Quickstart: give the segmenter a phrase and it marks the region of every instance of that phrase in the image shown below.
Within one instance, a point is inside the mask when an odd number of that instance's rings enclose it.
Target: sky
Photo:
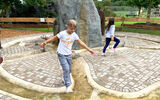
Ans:
[[[19,0],[22,2],[23,4],[23,0]]]

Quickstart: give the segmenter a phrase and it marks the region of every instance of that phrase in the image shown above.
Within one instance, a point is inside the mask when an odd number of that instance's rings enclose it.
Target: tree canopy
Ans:
[[[102,10],[105,11],[106,16],[116,16],[116,14],[112,12],[112,11],[108,8],[113,5],[112,4],[111,0],[104,0],[100,1],[94,0],[94,2],[98,10]]]
[[[7,17],[55,17],[56,15],[56,14],[53,10],[54,4],[53,0],[46,0],[48,1],[44,0],[23,0],[23,4],[20,0],[0,0],[0,16]]]
[[[160,4],[160,0],[127,0],[126,3],[131,6],[137,7],[139,10],[139,15],[140,13],[140,9],[143,7],[147,9],[148,9],[148,14],[146,15],[150,15],[151,11],[151,8],[155,8],[156,7]]]
[[[11,9],[17,5],[19,5],[21,2],[18,0],[0,0],[0,4],[1,16],[8,17],[9,17],[10,11]]]

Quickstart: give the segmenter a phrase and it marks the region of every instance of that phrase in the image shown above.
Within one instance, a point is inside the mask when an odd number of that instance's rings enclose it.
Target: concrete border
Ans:
[[[4,91],[0,90],[0,94],[2,94],[10,97],[18,100],[31,100],[33,99],[29,99],[25,98],[15,95],[8,93]]]

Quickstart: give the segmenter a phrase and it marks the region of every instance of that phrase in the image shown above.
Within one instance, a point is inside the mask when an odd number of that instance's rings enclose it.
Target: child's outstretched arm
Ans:
[[[80,45],[86,49],[92,54],[94,54],[96,53],[92,50],[84,43],[79,39],[77,40]]]
[[[47,40],[41,44],[41,46],[43,49],[45,45],[50,42],[54,41],[58,39],[57,35],[55,36],[54,36],[51,38]]]

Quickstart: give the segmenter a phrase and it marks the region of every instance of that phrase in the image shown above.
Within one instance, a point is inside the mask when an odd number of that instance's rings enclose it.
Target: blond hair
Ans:
[[[75,20],[71,19],[70,19],[66,25],[66,27],[75,27],[76,29],[76,24],[77,24]]]

